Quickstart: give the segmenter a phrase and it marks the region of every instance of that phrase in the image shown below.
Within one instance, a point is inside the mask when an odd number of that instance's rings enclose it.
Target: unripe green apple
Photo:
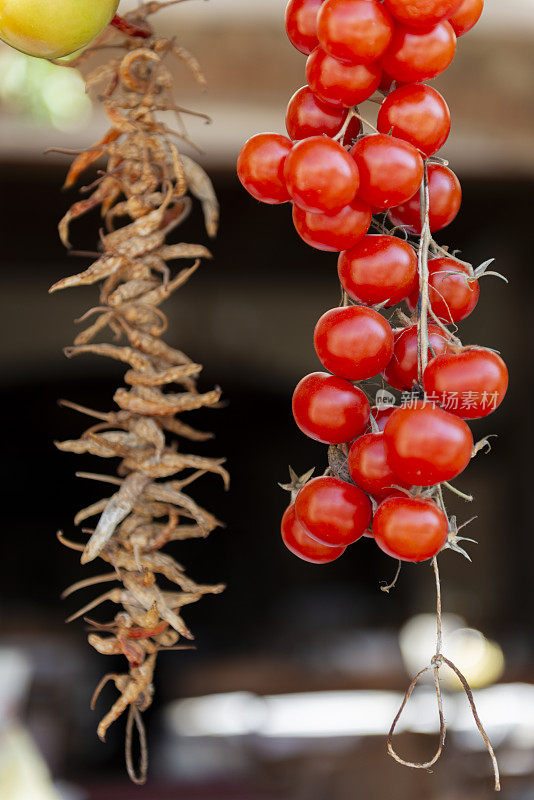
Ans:
[[[30,55],[45,58],[59,58],[70,54],[88,45],[111,21],[118,7],[119,0],[0,0],[0,39],[17,49]]]

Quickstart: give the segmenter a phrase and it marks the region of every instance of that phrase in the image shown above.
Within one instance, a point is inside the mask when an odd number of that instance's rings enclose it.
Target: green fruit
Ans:
[[[0,0],[0,39],[18,50],[33,56],[44,58],[58,58],[66,56],[86,46],[105,29],[114,16],[120,0]]]

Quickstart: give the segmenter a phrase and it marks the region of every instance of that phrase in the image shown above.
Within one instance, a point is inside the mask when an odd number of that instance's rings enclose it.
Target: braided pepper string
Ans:
[[[196,198],[202,205],[208,235],[216,235],[219,208],[211,182],[202,168],[180,150],[181,143],[191,144],[183,124],[183,115],[190,112],[174,103],[172,74],[165,61],[175,57],[186,65],[203,88],[205,82],[196,59],[173,41],[155,35],[148,17],[170,3],[148,2],[123,17],[117,26],[108,28],[72,65],[85,61],[108,46],[113,58],[87,74],[87,88],[99,87],[110,128],[95,145],[77,153],[64,185],[71,188],[86,169],[103,157],[107,164],[94,183],[82,190],[87,196],[73,205],[59,224],[60,238],[68,248],[70,222],[98,207],[104,224],[94,262],[83,271],[58,281],[49,291],[90,284],[100,284],[99,303],[81,318],[89,324],[65,351],[68,358],[90,353],[117,360],[127,366],[123,385],[113,395],[117,410],[101,413],[64,400],[62,404],[92,418],[94,422],[79,439],[56,443],[61,451],[119,460],[116,475],[77,472],[78,476],[112,486],[112,493],[77,513],[75,525],[98,516],[97,526],[81,530],[89,536],[85,544],[74,543],[58,533],[61,543],[80,552],[82,565],[101,557],[112,571],[74,583],[62,596],[106,582],[119,584],[80,608],[68,621],[84,616],[89,626],[88,642],[103,655],[123,654],[129,663],[127,672],[106,674],[94,692],[92,708],[106,683],[113,682],[120,695],[98,726],[98,735],[104,742],[109,726],[127,711],[126,760],[129,777],[139,785],[146,781],[148,757],[141,714],[152,704],[154,671],[159,651],[182,649],[193,637],[182,617],[182,607],[223,590],[223,585],[200,585],[188,577],[180,564],[160,549],[169,542],[205,537],[222,523],[191,499],[185,488],[207,473],[217,473],[228,489],[229,478],[222,459],[201,457],[182,450],[182,441],[203,441],[212,437],[182,422],[183,411],[217,406],[222,391],[218,388],[201,393],[196,386],[202,366],[162,340],[168,321],[159,306],[191,277],[210,252],[202,244],[167,243],[168,237],[188,215]],[[98,623],[85,616],[107,600],[120,606],[111,623]],[[174,131],[158,116],[161,111],[174,111],[181,129]],[[134,729],[139,736],[140,764],[136,770],[133,757]],[[158,575],[177,587],[171,591],[159,587]],[[173,275],[168,263],[182,260],[185,265]]]

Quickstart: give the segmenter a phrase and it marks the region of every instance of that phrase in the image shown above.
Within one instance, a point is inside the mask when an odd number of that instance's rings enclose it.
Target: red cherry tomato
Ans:
[[[438,151],[446,141],[450,131],[451,123],[450,111],[442,95],[431,87],[424,84],[409,84],[398,88],[389,94],[380,107],[377,122],[377,129],[384,134],[389,133],[408,142],[428,156],[432,155]]]
[[[428,80],[435,77],[445,71],[452,61],[456,50],[456,36],[449,22],[440,22],[431,29],[417,32],[412,31],[400,25],[396,26],[392,41],[388,49],[382,58],[383,69],[397,81],[408,83]]]
[[[322,0],[289,0],[286,10],[285,17],[286,30],[288,37],[295,48],[307,56],[318,44],[317,31],[317,16]]]
[[[378,428],[382,433],[388,420],[393,413],[398,407],[394,405],[385,405],[381,406],[371,406],[370,416],[372,416]]]
[[[474,309],[478,302],[480,292],[478,279],[470,277],[467,268],[450,258],[444,257],[442,258],[432,259],[428,262],[429,274],[429,300],[433,311],[442,321],[447,323],[458,322],[466,318]],[[413,311],[417,305],[418,299],[418,286],[407,300],[408,308]]]
[[[393,84],[397,87],[402,84],[395,80],[392,76],[388,75],[384,70],[382,75],[378,89],[381,93],[386,95],[395,88]]]
[[[255,198],[265,203],[276,204],[287,202],[290,198],[286,188],[283,172],[285,161],[292,148],[292,142],[286,137],[272,133],[261,133],[250,138],[243,146],[239,154],[237,162],[237,170],[239,179],[246,190]]]
[[[459,37],[471,30],[478,21],[483,11],[484,5],[484,0],[464,0],[459,7],[449,19],[449,22],[453,28],[457,37]]]
[[[384,0],[386,6],[395,19],[407,27],[415,29],[427,29],[441,21],[449,18],[458,8],[462,0],[408,0]]]
[[[314,339],[315,350],[324,367],[338,376],[353,381],[364,380],[379,374],[390,361],[393,351],[393,335],[390,324],[378,313],[372,309],[362,306],[350,306],[331,309],[321,316],[315,328]]]
[[[383,304],[394,305],[402,300],[410,294],[417,282],[417,257],[413,248],[405,241],[397,237],[385,235],[366,235],[354,246],[341,253],[338,262],[338,271],[340,282],[347,293],[353,300],[369,305]]]
[[[380,58],[387,48],[393,35],[393,20],[383,4],[375,0],[327,0],[321,7],[318,17],[318,36],[320,44],[327,53],[340,61],[359,64],[372,62]]]
[[[324,101],[348,107],[355,106],[367,99],[374,93],[379,84],[382,71],[378,63],[350,65],[341,62],[329,55],[322,48],[317,47],[308,58],[306,66],[306,76],[308,84],[314,93],[321,97]]]
[[[464,421],[438,407],[428,403],[417,402],[400,408],[392,414],[385,427],[384,434],[389,464],[396,475],[407,484],[419,486],[429,486],[453,479],[464,470],[471,458],[473,446],[473,439],[470,429]]]
[[[294,202],[306,211],[325,213],[338,211],[353,200],[357,192],[359,184],[358,170],[353,160],[340,144],[325,136],[314,136],[296,143],[285,161],[284,173],[287,189]]]
[[[356,485],[379,501],[392,494],[399,494],[398,490],[392,487],[402,485],[389,465],[383,433],[368,433],[356,439],[350,447],[347,464],[350,475]]]
[[[490,414],[503,402],[508,386],[508,371],[505,363],[499,355],[487,349],[476,347],[467,347],[456,353],[440,355],[430,360],[423,375],[423,386],[427,395],[436,400],[449,412],[465,419],[472,419],[484,417]]]
[[[432,558],[442,549],[448,539],[448,522],[445,514],[435,503],[420,496],[412,497],[405,496],[399,497],[395,496],[385,499],[378,508],[373,519],[373,533],[378,546],[386,553],[395,559],[417,563]]]
[[[347,115],[347,110],[336,106],[329,105],[314,95],[308,86],[303,86],[293,95],[289,102],[286,115],[286,127],[291,140],[301,140],[312,136],[324,134],[332,137],[339,132]]]
[[[417,324],[394,330],[394,347],[393,356],[383,373],[385,380],[394,388],[401,390],[409,390],[418,379],[418,337]],[[447,340],[445,334],[437,325],[429,324],[428,329],[429,343],[433,351],[429,350],[429,358],[433,357],[432,352],[436,355],[449,352],[452,346]]]
[[[356,117],[352,117],[348,125],[342,140],[342,144],[346,147],[350,147],[354,145],[356,140],[359,136],[363,130],[363,126],[361,120]]]
[[[295,555],[305,561],[315,564],[324,564],[329,563],[335,560],[344,553],[346,547],[334,547],[321,544],[310,536],[299,522],[296,516],[295,505],[291,504],[286,510],[282,518],[281,527],[282,539],[287,548]]]
[[[311,480],[300,490],[295,503],[296,514],[299,522],[309,534],[320,543],[331,546],[346,546],[355,542],[364,534],[371,521],[372,509],[370,500],[360,489],[335,477],[323,476]]]
[[[431,231],[437,231],[449,225],[457,216],[461,203],[462,195],[460,183],[456,175],[448,168],[440,164],[429,164],[428,169],[429,199],[429,221]],[[393,224],[405,227],[409,233],[421,233],[420,206],[419,195],[414,195],[409,201],[395,208],[390,209],[389,216]]]
[[[296,229],[301,238],[309,245],[320,250],[337,252],[353,246],[368,232],[372,216],[371,209],[356,197],[351,203],[337,212],[330,214],[318,214],[305,211],[296,205],[293,206],[293,221]]]
[[[406,141],[385,134],[376,134],[362,137],[350,151],[358,167],[360,178],[359,197],[374,208],[383,210],[403,203],[410,199],[419,189],[424,173],[423,161],[418,151]]]
[[[336,444],[349,442],[365,430],[369,420],[370,406],[365,394],[346,380],[323,372],[315,372],[301,379],[294,392],[292,405],[294,418],[299,428],[309,437],[323,443]]]

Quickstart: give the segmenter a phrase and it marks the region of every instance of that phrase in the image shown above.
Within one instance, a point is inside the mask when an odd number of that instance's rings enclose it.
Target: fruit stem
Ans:
[[[443,480],[442,486],[444,486],[450,491],[458,496],[467,502],[472,502],[474,499],[472,495],[464,493],[448,482]]]
[[[423,180],[419,191],[421,220],[421,230],[418,254],[419,294],[418,345],[418,378],[421,385],[423,374],[428,362],[429,339],[428,334],[429,291],[428,284],[429,279],[428,260],[428,255],[431,239],[431,234],[429,222],[429,197],[427,164],[425,160]]]
[[[443,330],[447,337],[456,347],[460,348],[463,346],[461,340],[451,332],[430,307],[429,309],[429,313],[433,321],[437,326]],[[455,325],[455,330],[457,327]]]
[[[441,246],[431,237],[431,243],[433,250],[442,257],[448,258],[466,267],[471,273],[473,269],[471,264],[459,258],[453,253],[448,250],[448,249]]]
[[[395,587],[401,571],[402,566],[402,562],[403,561],[399,560],[396,572],[394,577],[392,581],[387,585],[383,585],[384,583],[380,586],[381,591],[388,593]]]
[[[337,134],[333,137],[334,141],[343,141],[346,132],[352,119],[356,117],[355,108],[357,107],[351,107],[348,111],[347,115],[343,124]]]
[[[128,36],[147,39],[151,36],[151,32],[148,29],[140,27],[131,23],[119,15],[115,15],[110,24],[122,33]]]

